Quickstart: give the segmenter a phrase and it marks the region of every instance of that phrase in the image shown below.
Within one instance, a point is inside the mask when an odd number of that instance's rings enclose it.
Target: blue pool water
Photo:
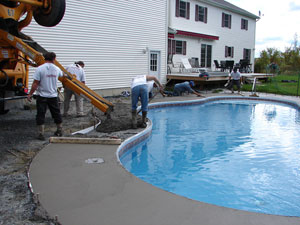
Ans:
[[[294,108],[287,105],[256,101],[241,101],[223,100],[197,105],[178,107],[157,108],[149,110],[149,117],[153,123],[152,135],[147,139],[134,147],[121,156],[120,160],[126,169],[143,180],[165,190],[193,199],[213,204],[237,209],[271,214],[291,216],[300,216],[300,112]]]

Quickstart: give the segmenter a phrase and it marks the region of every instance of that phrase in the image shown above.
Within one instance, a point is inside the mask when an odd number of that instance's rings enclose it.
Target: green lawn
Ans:
[[[296,75],[277,75],[273,78],[269,78],[267,82],[262,82],[257,84],[256,87],[256,92],[272,93],[276,94],[287,95],[296,96],[297,94],[298,82],[299,86],[298,95],[300,95],[300,86],[299,79],[300,79],[298,74],[294,74]],[[244,84],[242,88],[242,91],[252,91],[252,84]],[[297,81],[295,82],[282,82],[284,81]]]

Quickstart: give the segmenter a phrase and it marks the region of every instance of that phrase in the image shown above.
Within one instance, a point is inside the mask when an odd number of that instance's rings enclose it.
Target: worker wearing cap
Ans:
[[[68,113],[69,109],[70,101],[73,94],[75,97],[76,107],[77,117],[81,117],[84,116],[83,111],[83,99],[81,96],[74,92],[70,89],[66,87],[64,87],[64,112],[63,116],[65,117],[69,115]],[[79,61],[66,67],[66,70],[70,73],[76,75],[76,79],[85,84],[86,79],[85,76],[84,67],[84,63],[83,61]]]
[[[187,92],[192,93],[200,97],[203,96],[191,88],[195,86],[195,83],[192,81],[186,81],[186,82],[175,84],[173,94],[175,96],[181,96],[182,94],[183,93],[187,91]]]

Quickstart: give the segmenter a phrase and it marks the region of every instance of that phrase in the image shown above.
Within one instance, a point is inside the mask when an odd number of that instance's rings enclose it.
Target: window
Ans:
[[[176,0],[176,17],[182,17],[188,19],[189,19],[190,15],[189,16],[190,12],[190,3],[185,1],[180,0]]]
[[[150,71],[158,71],[158,54],[152,53],[150,55]]]
[[[241,19],[241,29],[248,30],[248,20],[244,19]]]
[[[212,45],[202,44],[201,45],[201,67],[211,67],[212,51]]]
[[[231,29],[231,16],[230,14],[222,13],[222,27],[226,27],[230,29]]]
[[[207,8],[205,7],[201,7],[203,6],[196,5],[195,10],[195,21],[200,21],[206,23],[207,23]]]
[[[168,42],[168,54],[172,55],[177,54],[186,55],[186,41],[174,40],[169,39]]]
[[[185,47],[186,43],[185,41],[176,41],[175,49],[175,53],[177,54],[181,54],[185,55],[186,53],[185,54],[186,45]]]
[[[225,46],[225,57],[229,57],[233,58],[234,56],[234,47]]]
[[[251,58],[251,49],[243,49],[243,59],[250,60]]]

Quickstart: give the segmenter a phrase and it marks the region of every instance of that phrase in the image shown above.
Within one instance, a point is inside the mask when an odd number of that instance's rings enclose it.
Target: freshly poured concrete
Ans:
[[[251,225],[300,225],[300,218],[267,215],[236,210],[215,206],[181,197],[157,188],[144,182],[128,172],[118,163],[115,153],[117,146],[109,145],[77,144],[49,144],[39,153],[33,161],[30,168],[30,179],[34,192],[39,194],[39,199],[43,207],[53,216],[58,216],[58,221],[64,225],[169,225],[194,225],[198,224],[213,225]],[[102,158],[104,163],[89,164],[84,161],[91,158]]]
[[[300,217],[286,217],[246,212],[212,205],[192,200],[164,191],[144,182],[128,172],[117,162],[116,153],[117,145],[75,144],[55,144],[51,143],[44,148],[34,159],[31,165],[29,173],[34,194],[38,194],[40,202],[52,217],[58,215],[58,221],[63,225],[186,225],[281,225],[300,225]],[[94,158],[103,158],[104,163],[89,164],[85,161]]]

